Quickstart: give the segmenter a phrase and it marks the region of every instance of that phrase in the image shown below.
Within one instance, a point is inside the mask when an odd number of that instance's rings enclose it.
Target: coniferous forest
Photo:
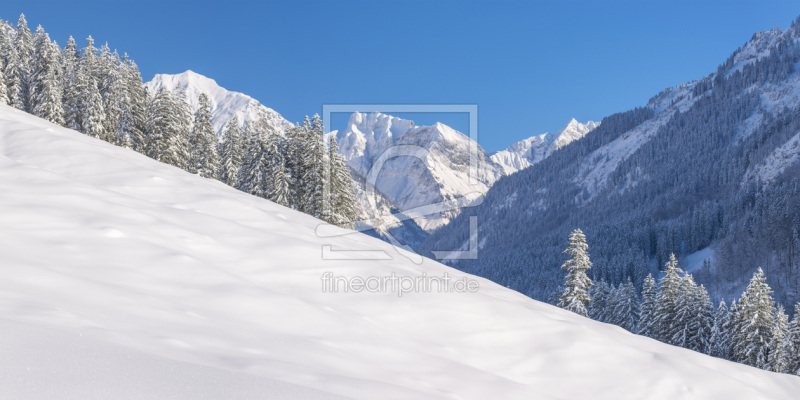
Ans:
[[[71,36],[63,49],[39,26],[33,33],[22,14],[16,26],[0,20],[0,102],[66,127],[119,146],[131,149],[154,159],[210,179],[217,179],[244,192],[276,202],[343,227],[352,227],[356,217],[353,182],[344,159],[338,154],[334,137],[325,144],[321,119],[316,115],[290,128],[285,136],[270,130],[268,123],[241,123],[234,117],[225,127],[220,141],[212,126],[211,105],[207,95],[200,95],[198,110],[193,114],[188,101],[178,87],[173,90],[161,88],[155,93],[148,93],[136,63],[125,54],[121,56],[105,44],[98,49],[90,35],[84,48],[79,48]]]
[[[570,234],[568,248],[564,251],[570,258],[561,266],[567,273],[558,306],[599,321],[617,325],[629,331],[673,345],[770,371],[800,375],[800,302],[794,306],[794,318],[790,321],[786,310],[775,302],[763,271],[759,268],[740,297],[732,301],[729,307],[723,299],[715,308],[705,287],[696,283],[692,275],[684,272],[679,266],[674,254],[670,254],[658,283],[650,273],[644,280],[640,299],[630,278],[616,286],[603,280],[593,283],[586,273],[592,266],[585,235],[579,228]]]

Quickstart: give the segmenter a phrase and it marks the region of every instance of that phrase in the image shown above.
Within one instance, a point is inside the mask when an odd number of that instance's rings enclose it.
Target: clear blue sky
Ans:
[[[800,13],[800,1],[534,1],[530,2],[438,1],[287,1],[283,2],[251,1],[14,1],[4,0],[0,18],[15,22],[22,11],[33,28],[40,23],[62,46],[71,34],[82,44],[88,35],[132,56],[148,81],[155,73],[177,73],[190,69],[215,79],[224,87],[250,95],[296,122],[305,115],[321,112],[323,103],[466,103],[479,105],[480,144],[489,151],[500,150],[516,140],[562,127],[570,118],[599,120],[609,114],[645,104],[650,97],[667,87],[701,77],[711,72],[755,32],[775,26],[787,27]],[[466,132],[466,117],[419,115],[416,122],[428,124],[439,118]]]

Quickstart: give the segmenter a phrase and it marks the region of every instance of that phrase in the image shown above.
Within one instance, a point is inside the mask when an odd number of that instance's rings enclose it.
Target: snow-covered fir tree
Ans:
[[[146,145],[147,115],[149,96],[146,88],[143,83],[138,67],[134,61],[125,56],[123,59],[125,76],[124,77],[126,83],[127,89],[128,100],[130,104],[130,126],[125,127],[130,137],[133,150],[144,153]]]
[[[21,60],[16,43],[16,31],[12,30],[8,32],[13,34],[13,36],[4,35],[3,48],[4,61],[3,72],[6,80],[7,90],[8,104],[18,109],[24,110],[24,103],[22,87],[23,76],[22,71]]]
[[[87,90],[81,95],[81,114],[80,118],[81,122],[81,131],[86,134],[92,137],[106,139],[105,126],[105,111],[103,107],[103,101],[94,78],[89,75],[87,83]]]
[[[283,143],[283,138],[277,134],[274,133],[266,137],[267,169],[267,176],[269,181],[267,199],[284,206],[289,206],[291,193],[290,188],[290,179],[288,174],[284,157],[282,153]]]
[[[62,101],[63,84],[62,79],[62,67],[60,61],[60,49],[56,44],[51,42],[48,34],[39,25],[34,38],[34,53],[30,81],[30,105],[32,114],[57,124],[64,125],[64,113]]]
[[[732,333],[733,356],[735,361],[759,368],[769,369],[769,344],[772,338],[775,324],[775,302],[771,295],[772,291],[766,282],[766,278],[762,269],[758,268],[745,291],[740,298],[737,306],[737,310],[734,316],[736,329]]]
[[[268,175],[268,157],[265,140],[258,135],[250,135],[248,142],[248,148],[241,166],[235,187],[239,190],[265,199],[270,191],[270,178]]]
[[[172,122],[171,98],[167,89],[162,86],[155,94],[150,102],[149,109],[147,115],[147,138],[145,152],[147,156],[156,160],[165,162],[168,157],[169,147],[174,128],[171,126]]]
[[[338,151],[338,145],[334,136],[331,134],[329,146],[330,177],[329,188],[329,202],[331,219],[328,221],[335,225],[346,228],[353,229],[357,215],[354,183],[351,176],[349,168],[344,157]]]
[[[231,186],[236,186],[239,174],[239,170],[242,165],[244,155],[242,152],[243,142],[239,125],[238,119],[235,115],[224,127],[219,153],[220,157],[220,162],[219,179],[223,182]]]
[[[169,92],[171,125],[172,132],[169,142],[169,148],[170,158],[165,162],[187,171],[190,151],[190,146],[189,142],[192,130],[192,114],[184,93],[177,88],[173,92]]]
[[[683,272],[678,266],[677,260],[674,254],[670,254],[669,260],[664,271],[664,276],[660,281],[660,287],[656,299],[655,320],[653,326],[654,338],[670,344],[676,344],[672,341],[679,336],[683,327],[679,323],[677,319],[679,303],[681,296],[681,275]]]
[[[794,316],[789,326],[786,342],[786,351],[787,355],[786,366],[786,372],[790,374],[800,375],[800,302],[794,306]]]
[[[724,300],[720,301],[714,316],[712,331],[709,341],[709,350],[708,354],[715,357],[726,359],[729,357],[730,350],[728,330],[727,330],[729,322],[729,312],[726,304]]]
[[[787,341],[788,337],[789,323],[788,317],[785,312],[783,306],[778,306],[775,318],[775,323],[772,330],[772,336],[769,343],[769,370],[776,372],[786,372],[789,356],[788,352],[790,347]]]
[[[20,97],[22,104],[21,110],[30,112],[30,82],[31,68],[33,63],[34,51],[32,34],[27,24],[24,14],[21,14],[18,21],[16,30],[15,45],[18,56],[18,60],[15,66],[17,69],[17,75],[20,80]]]
[[[295,181],[298,186],[298,200],[299,210],[307,214],[317,217],[323,217],[324,205],[324,198],[326,158],[326,153],[323,141],[323,126],[320,117],[316,114],[310,119],[306,117],[301,127],[301,143],[302,149],[300,163],[299,180]]]
[[[619,287],[615,292],[615,299],[613,302],[615,307],[613,311],[613,323],[631,332],[636,332],[636,328],[639,316],[639,303],[634,285],[629,277],[625,284],[620,283]]]
[[[643,283],[640,320],[638,326],[638,334],[650,337],[654,337],[654,330],[656,319],[657,289],[657,285],[655,280],[651,274],[648,274]]]
[[[613,293],[614,289],[603,279],[601,278],[590,287],[588,291],[589,298],[593,300],[587,305],[588,316],[593,319],[602,322],[606,322],[609,315],[609,309],[612,308],[610,305],[613,300]]]
[[[208,178],[216,179],[219,170],[218,139],[214,131],[212,123],[211,105],[208,97],[205,93],[201,93],[198,99],[198,110],[196,112],[190,140],[190,159],[187,167],[189,172],[197,173],[201,176]]]
[[[563,252],[571,257],[560,267],[567,272],[564,289],[559,300],[558,306],[584,316],[588,316],[587,306],[591,301],[588,291],[592,285],[591,279],[587,276],[586,271],[591,268],[592,264],[588,252],[588,245],[584,234],[580,229],[576,229],[569,235],[569,247]]]
[[[68,128],[80,131],[82,126],[81,119],[81,92],[86,89],[79,85],[85,81],[85,77],[79,77],[79,63],[80,55],[74,38],[70,36],[65,47],[62,52],[62,63],[63,89],[63,103],[65,126]]]

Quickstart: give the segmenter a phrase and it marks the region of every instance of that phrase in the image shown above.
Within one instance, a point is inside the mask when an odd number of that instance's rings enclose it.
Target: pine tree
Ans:
[[[168,156],[170,142],[172,133],[171,106],[171,101],[169,92],[163,87],[160,87],[150,102],[149,109],[147,116],[147,140],[146,144],[145,155],[158,161],[164,161]]]
[[[180,91],[176,88],[174,92],[170,92],[169,99],[170,108],[171,133],[169,137],[169,155],[164,162],[187,171],[190,151],[189,142],[192,130],[192,114],[184,93]]]
[[[648,274],[644,281],[642,293],[641,314],[638,326],[638,334],[645,336],[652,337],[656,336],[654,330],[656,318],[655,319],[657,292],[657,286],[652,274]]]
[[[105,111],[103,107],[103,102],[96,83],[93,77],[88,77],[88,91],[83,94],[81,104],[81,131],[90,136],[97,138],[106,138],[104,127]]]
[[[10,38],[5,41],[5,46],[4,50],[6,59],[5,62],[4,73],[7,85],[7,95],[9,102],[8,104],[23,111],[25,108],[24,96],[22,87],[24,78],[22,74],[23,72],[22,62],[15,40]]]
[[[201,93],[198,100],[198,110],[196,112],[190,140],[190,161],[188,165],[189,172],[196,173],[203,177],[217,179],[219,167],[219,157],[217,152],[218,138],[214,131],[212,123],[212,117],[209,98],[205,93]]]
[[[4,70],[2,67],[2,63],[0,61],[0,104],[9,104],[9,99],[7,93],[7,81],[5,77]]]
[[[136,64],[126,56],[123,61],[125,65],[125,74],[124,78],[126,82],[128,96],[130,104],[130,119],[129,134],[133,149],[138,152],[145,153],[147,142],[147,116],[149,97],[147,90],[143,83],[139,70]]]
[[[290,201],[290,183],[288,174],[286,169],[285,160],[282,154],[282,146],[281,142],[282,138],[278,135],[273,133],[267,137],[266,141],[267,167],[267,175],[269,182],[269,190],[267,199],[284,206],[288,206]]]
[[[307,116],[302,125],[302,146],[300,179],[298,185],[300,206],[299,210],[307,214],[318,218],[323,217],[324,207],[324,200],[325,176],[324,169],[326,164],[325,155],[325,147],[323,143],[323,126],[320,117],[316,114],[309,120]]]
[[[767,284],[763,271],[759,268],[751,280],[746,290],[739,299],[737,311],[735,317],[737,330],[733,332],[733,352],[735,361],[759,368],[769,369],[769,343],[773,335],[773,328],[775,324],[775,303],[771,295],[772,291]]]
[[[615,292],[615,308],[613,311],[615,324],[631,332],[636,332],[636,327],[639,314],[639,305],[634,286],[630,278],[628,278],[625,284],[620,283],[619,287]]]
[[[235,115],[225,126],[223,130],[222,141],[220,145],[220,164],[219,179],[223,182],[231,186],[237,187],[237,180],[244,156],[241,152],[242,144],[242,139],[239,127],[238,119]]]
[[[787,341],[788,337],[789,324],[788,317],[785,312],[783,306],[779,306],[776,313],[772,336],[769,343],[769,370],[776,372],[786,372],[789,356],[788,352],[789,346]]]
[[[605,280],[601,278],[589,288],[588,293],[591,300],[587,307],[588,316],[596,321],[605,322],[609,322],[609,305],[612,301],[614,291],[612,286],[608,284]]]
[[[709,341],[709,355],[719,358],[727,359],[730,351],[728,331],[727,332],[727,327],[729,319],[729,312],[724,299],[719,305],[714,316],[712,331]]]
[[[344,228],[352,229],[357,216],[357,212],[355,196],[355,186],[348,166],[344,157],[338,151],[338,145],[334,136],[331,134],[329,148],[330,173],[329,192],[329,203],[331,219],[328,222]]]
[[[794,306],[794,316],[789,327],[786,343],[786,352],[787,356],[786,365],[786,372],[790,374],[800,375],[800,302]]]
[[[681,279],[680,274],[684,272],[677,265],[677,261],[673,253],[670,257],[663,272],[665,275],[660,281],[660,288],[657,295],[656,302],[654,328],[654,337],[657,339],[666,343],[674,344],[674,340],[682,333],[683,326],[680,326],[677,320],[678,307],[681,296]]]
[[[30,82],[34,53],[32,33],[28,27],[23,13],[21,14],[18,21],[16,32],[15,44],[18,54],[18,63],[15,65],[18,69],[17,73],[20,80],[19,94],[22,104],[22,111],[31,112],[30,97]]]
[[[39,25],[34,40],[34,55],[30,83],[30,106],[33,114],[56,124],[64,125],[62,101],[62,81],[60,59],[60,50],[57,45],[51,42],[48,34]]]
[[[585,236],[580,229],[576,229],[569,235],[569,246],[563,253],[569,254],[571,258],[564,263],[560,268],[567,271],[564,290],[559,301],[558,306],[576,313],[583,316],[588,316],[586,307],[592,301],[587,292],[592,287],[592,282],[586,274],[586,271],[591,268],[592,264],[588,252],[588,247]]]
[[[85,77],[79,76],[80,71],[79,64],[79,54],[74,38],[70,36],[66,46],[62,52],[63,78],[63,103],[65,126],[68,128],[80,131],[82,126],[80,118],[81,114],[81,102],[82,90],[81,83],[85,81]]]
[[[248,148],[238,175],[236,187],[239,190],[265,199],[270,191],[269,182],[269,178],[267,174],[268,166],[267,153],[265,140],[257,135],[251,135],[248,141]]]

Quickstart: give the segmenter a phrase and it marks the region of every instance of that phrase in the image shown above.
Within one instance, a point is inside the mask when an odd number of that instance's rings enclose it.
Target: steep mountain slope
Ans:
[[[405,211],[418,207],[442,202],[454,204],[461,198],[477,199],[503,174],[502,169],[488,158],[483,150],[467,136],[441,123],[430,126],[415,126],[415,122],[379,113],[366,114],[357,112],[352,114],[345,130],[330,132],[336,136],[341,151],[350,166],[360,177],[367,177],[376,162],[388,150],[396,150],[409,146],[424,150],[420,158],[404,156],[389,158],[379,171],[376,187],[399,209]],[[415,218],[416,223],[428,232],[447,223],[459,210],[452,210],[432,215]],[[472,145],[477,149],[477,169],[473,178],[475,182],[470,182],[470,151]]]
[[[515,143],[504,150],[495,153],[491,155],[491,160],[503,168],[505,174],[510,174],[530,166],[539,162],[550,155],[555,151],[583,137],[600,124],[596,122],[589,121],[584,124],[572,119],[567,125],[554,134],[545,133],[531,137]]]
[[[269,398],[300,399],[336,398],[371,399],[553,399],[576,398],[611,399],[790,399],[800,391],[800,378],[762,371],[665,345],[538,302],[483,279],[474,278],[432,261],[417,266],[399,256],[384,242],[356,233],[335,237],[318,237],[319,220],[160,163],[135,153],[57,126],[5,106],[0,106],[0,255],[0,344],[0,384],[8,398],[126,399]],[[324,292],[321,285],[325,271],[339,277],[420,276],[478,279],[478,292]],[[385,250],[393,260],[329,260],[320,257],[326,244],[334,250]]]
[[[796,156],[800,118],[800,75],[797,68],[800,57],[800,29],[795,22],[790,29],[759,32],[708,77],[666,90],[651,99],[645,107],[609,116],[583,138],[528,169],[499,180],[486,195],[485,201],[431,236],[421,247],[422,251],[462,247],[467,239],[469,216],[477,215],[480,222],[479,239],[483,246],[478,260],[457,262],[458,268],[487,277],[542,300],[551,299],[563,283],[560,265],[568,231],[580,227],[587,235],[594,264],[592,276],[617,283],[631,276],[639,288],[645,275],[659,272],[671,251],[683,257],[699,254],[708,254],[709,266],[693,271],[698,282],[706,285],[714,298],[738,296],[756,267],[763,266],[778,301],[790,308],[800,297],[800,258],[795,255],[800,245],[800,157]]]
[[[186,71],[179,74],[158,74],[146,85],[150,93],[154,93],[162,86],[170,90],[177,88],[185,93],[194,113],[197,109],[199,95],[204,92],[210,97],[213,125],[217,133],[221,134],[225,124],[236,115],[241,125],[246,121],[265,124],[279,134],[283,134],[292,124],[275,111],[263,105],[251,97],[241,93],[229,91],[219,86],[214,80],[191,71]]]

